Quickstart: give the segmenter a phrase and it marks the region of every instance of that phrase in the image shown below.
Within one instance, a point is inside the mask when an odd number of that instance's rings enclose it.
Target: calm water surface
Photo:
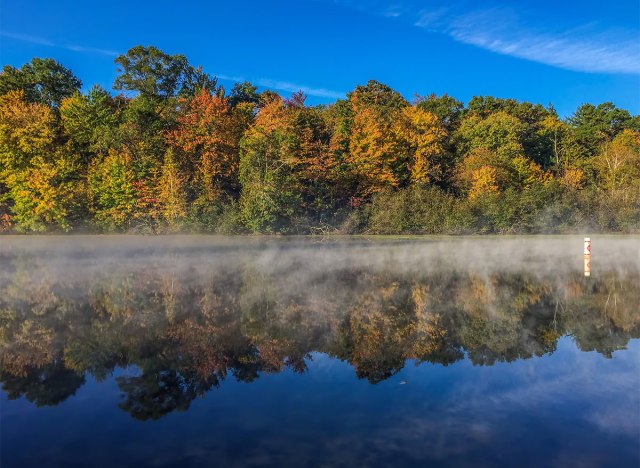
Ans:
[[[593,237],[592,274],[584,278],[581,237],[470,238],[462,239],[237,239],[206,237],[95,237],[0,237],[0,463],[2,467],[87,466],[585,466],[638,467],[640,461],[640,237]]]

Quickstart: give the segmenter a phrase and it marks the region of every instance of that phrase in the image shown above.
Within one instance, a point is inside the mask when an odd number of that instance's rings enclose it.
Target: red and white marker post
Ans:
[[[591,255],[591,240],[589,237],[585,237],[587,238],[584,238],[584,276],[586,277],[590,277],[591,271],[590,261]]]

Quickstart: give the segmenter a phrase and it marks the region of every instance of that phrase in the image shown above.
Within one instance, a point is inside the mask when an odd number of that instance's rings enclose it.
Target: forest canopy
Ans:
[[[388,86],[371,80],[330,105],[309,106],[302,91],[286,97],[244,81],[227,91],[217,80],[179,54],[170,55],[154,47],[137,46],[115,59],[118,72],[113,88],[116,94],[96,85],[83,92],[81,81],[68,69],[53,59],[36,58],[19,68],[5,65],[0,74],[0,232],[117,232],[314,233],[455,233],[564,232],[587,228],[596,231],[633,232],[640,230],[640,117],[609,103],[581,105],[569,118],[560,118],[552,106],[479,95],[465,104],[448,95],[415,96],[411,102]]]

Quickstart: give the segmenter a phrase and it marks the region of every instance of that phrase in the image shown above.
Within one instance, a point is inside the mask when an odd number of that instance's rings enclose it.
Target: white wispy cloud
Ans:
[[[621,73],[640,74],[640,43],[636,34],[630,31],[610,31],[605,34],[596,32],[587,26],[573,28],[563,32],[550,32],[538,29],[522,27],[511,15],[493,11],[484,11],[453,18],[445,32],[457,41],[499,53],[570,70],[586,72]]]
[[[306,94],[312,96],[334,99],[339,99],[344,97],[347,93],[323,88],[318,88],[300,84],[266,78],[262,78],[254,80],[248,80],[241,76],[234,76],[222,74],[217,74],[218,78],[225,80],[237,82],[250,81],[260,86],[288,92],[296,92],[301,90]],[[0,36],[15,40],[49,47],[60,48],[81,53],[92,53],[115,57],[121,54],[113,50],[76,45],[65,45],[57,44],[47,39],[41,37],[16,33],[5,31],[0,31]]]
[[[115,57],[121,54],[116,51],[79,45],[59,44],[54,43],[54,42],[42,37],[4,31],[0,31],[0,36],[7,37],[7,38],[23,42],[50,47],[59,48],[81,53],[93,53]]]
[[[47,39],[36,36],[15,33],[4,31],[0,31],[0,36],[6,37],[12,39],[24,42],[40,45],[49,46],[55,46],[55,44]]]
[[[312,87],[306,85],[277,80],[266,78],[261,78],[253,80],[245,78],[241,76],[233,76],[221,74],[215,75],[220,79],[237,82],[249,81],[262,87],[274,89],[282,91],[292,92],[302,91],[306,94],[311,96],[328,98],[333,99],[343,99],[346,93],[329,89]]]
[[[437,30],[443,26],[442,21],[448,15],[449,9],[442,7],[429,10],[421,10],[418,14],[417,20],[415,21],[414,26],[431,30]]]
[[[405,11],[404,7],[400,4],[391,4],[383,10],[381,14],[384,16],[392,18],[396,18],[402,16],[405,12]]]
[[[561,23],[546,15],[532,16],[531,11],[525,11],[525,7],[519,5],[499,8],[489,8],[487,2],[478,1],[474,2],[464,1],[443,6],[440,2],[407,0],[402,3],[386,0],[375,0],[369,3],[359,0],[329,0],[338,5],[377,15],[411,22],[415,26],[436,33],[446,35],[458,42],[470,45],[497,53],[569,70],[592,73],[611,73],[640,74],[640,32],[636,29],[604,28],[602,23],[566,25],[570,20]],[[390,12],[401,12],[401,14],[390,14]]]
[[[296,92],[301,90],[306,94],[312,96],[339,99],[344,97],[346,93],[322,88],[316,88],[294,83],[263,78],[256,80],[256,83],[261,86],[291,92]]]
[[[120,53],[112,50],[104,49],[74,45],[70,45],[66,46],[62,46],[65,48],[72,51],[78,52],[95,53],[115,57],[121,55]]]
[[[215,76],[218,78],[223,80],[236,82],[240,83],[248,80],[241,76],[234,75],[216,74]]]

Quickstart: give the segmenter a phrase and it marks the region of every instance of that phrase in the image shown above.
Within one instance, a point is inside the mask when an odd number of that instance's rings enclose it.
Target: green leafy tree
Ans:
[[[185,56],[180,54],[170,55],[153,46],[137,46],[130,49],[127,53],[116,58],[115,62],[118,66],[119,75],[115,80],[114,89],[137,92],[144,96],[165,99],[179,95],[192,95],[201,88],[211,91],[216,90],[217,80],[206,75],[201,68],[194,68],[188,62]]]
[[[488,96],[480,97],[476,96],[469,102],[466,114],[475,115],[483,119],[501,112],[519,120],[524,126],[521,131],[520,142],[526,155],[544,168],[548,167],[552,162],[551,157],[551,142],[545,133],[541,131],[544,120],[550,117],[557,117],[555,110],[551,107],[546,108],[539,104],[534,104],[513,99],[505,99]]]
[[[137,205],[136,192],[134,184],[136,179],[134,171],[131,166],[131,156],[125,152],[118,152],[112,149],[105,159],[93,163],[89,170],[89,191],[92,204],[92,211],[97,225],[108,230],[127,228],[131,223]]]
[[[459,124],[464,112],[464,104],[452,97],[446,94],[438,97],[435,93],[425,97],[417,96],[415,104],[418,108],[437,116],[440,121],[447,131],[451,132],[455,130]]]
[[[626,128],[635,127],[637,123],[637,119],[632,118],[628,111],[619,108],[609,101],[596,106],[589,104],[582,104],[568,120],[569,125],[575,130],[576,137],[586,156],[593,156],[598,152],[601,145],[608,141],[612,141],[615,136]],[[634,129],[640,131],[640,127]]]
[[[475,149],[483,148],[495,152],[498,156],[510,159],[524,154],[523,137],[526,127],[524,123],[517,118],[510,115],[503,111],[499,111],[484,118],[472,113],[463,120],[458,131],[457,136],[460,142],[459,149],[462,154],[466,154]]]
[[[24,65],[18,69],[5,64],[0,75],[0,94],[5,94],[11,91],[23,90],[26,101],[45,104],[51,107],[58,107],[64,98],[70,97],[80,89],[82,83],[71,71],[52,59],[33,58],[31,62]]]
[[[242,103],[248,103],[257,107],[260,103],[260,95],[257,91],[257,87],[247,81],[240,83],[236,83],[233,87],[229,95],[229,104],[234,107]]]
[[[88,163],[95,151],[102,151],[101,140],[105,134],[110,132],[119,122],[119,115],[116,111],[114,101],[106,91],[99,86],[94,86],[87,95],[77,93],[71,97],[63,100],[60,107],[60,115],[63,127],[66,133],[84,154]]]
[[[256,232],[271,232],[278,229],[284,229],[295,213],[300,203],[300,188],[292,172],[295,161],[295,136],[291,114],[281,99],[276,98],[261,108],[254,124],[246,133],[241,143],[240,168],[240,180],[242,187],[240,207],[243,218],[248,228]]]
[[[81,144],[89,146],[95,139],[96,130],[101,127],[109,127],[117,125],[118,122],[114,110],[114,101],[106,90],[97,84],[85,95],[77,93],[70,97],[63,100],[60,110],[61,119],[65,130],[74,140]]]

